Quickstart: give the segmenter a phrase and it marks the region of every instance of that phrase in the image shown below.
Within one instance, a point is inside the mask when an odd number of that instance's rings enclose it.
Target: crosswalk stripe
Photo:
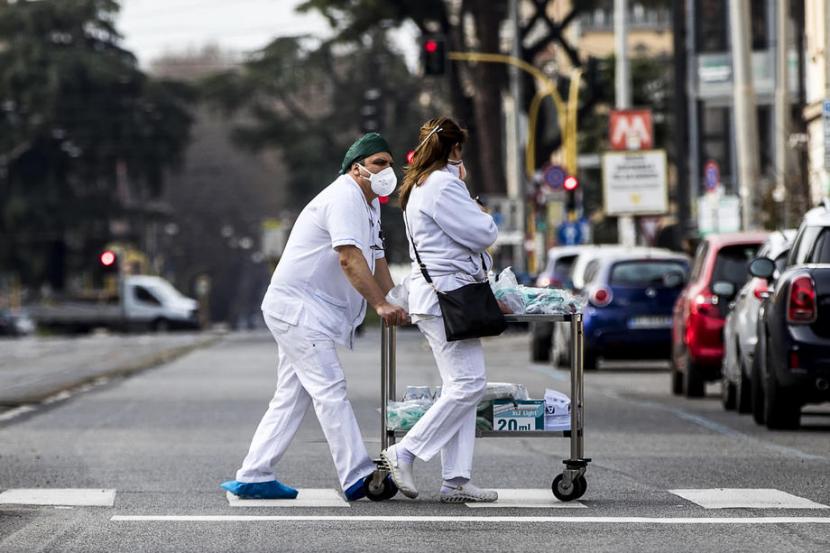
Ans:
[[[465,503],[469,508],[587,508],[585,505],[577,501],[563,502],[556,499],[551,490],[548,488],[544,489],[496,489],[499,496],[497,501],[493,503]]]
[[[459,523],[482,523],[486,524],[503,523],[570,523],[669,525],[756,525],[779,524],[830,524],[830,517],[716,517],[704,518],[682,517],[632,517],[628,516],[610,517],[586,517],[564,516],[553,517],[509,516],[340,516],[322,515],[318,516],[244,515],[117,515],[110,518],[111,522],[342,522],[351,523],[358,522],[381,523],[438,523],[442,522]]]
[[[116,489],[68,489],[32,488],[30,489],[10,489],[0,493],[0,504],[25,505],[70,506],[97,506],[110,507],[114,505]]]
[[[284,508],[288,507],[292,508],[303,507],[350,507],[349,503],[343,499],[341,495],[334,489],[309,489],[299,488],[297,498],[293,499],[241,499],[229,492],[225,493],[230,507],[267,507]]]
[[[682,489],[668,490],[673,494],[677,495],[706,509],[752,508],[757,509],[828,509],[828,506],[775,489],[713,488],[715,489]]]

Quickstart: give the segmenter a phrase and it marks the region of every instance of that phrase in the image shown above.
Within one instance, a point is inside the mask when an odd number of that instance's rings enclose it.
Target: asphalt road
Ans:
[[[670,396],[668,372],[659,369],[613,368],[586,375],[586,454],[594,459],[587,472],[588,491],[578,504],[551,503],[546,507],[477,509],[438,503],[439,461],[415,466],[421,497],[414,501],[399,496],[382,504],[363,500],[348,507],[231,507],[217,484],[232,477],[273,391],[276,349],[267,334],[232,334],[210,348],[198,350],[173,362],[42,407],[0,423],[0,491],[33,488],[84,488],[116,490],[112,507],[83,507],[0,505],[0,552],[223,551],[543,551],[830,551],[830,508],[830,474],[830,408],[823,406],[804,417],[804,429],[794,432],[772,432],[754,425],[750,418],[723,411],[713,384],[706,399],[693,401]],[[480,485],[508,490],[547,489],[568,455],[567,439],[482,439],[477,442],[474,481]],[[342,352],[353,403],[371,454],[379,450],[379,336],[371,331],[352,352]],[[488,380],[523,382],[537,398],[550,386],[568,392],[567,372],[528,362],[527,335],[515,334],[487,341]],[[296,487],[338,490],[335,472],[318,424],[311,412],[278,470],[280,479]],[[709,509],[669,490],[703,490],[711,498],[718,488],[735,488],[742,499],[754,489],[776,489],[813,508],[751,508]],[[398,385],[439,383],[429,350],[416,332],[401,332],[398,350]]]

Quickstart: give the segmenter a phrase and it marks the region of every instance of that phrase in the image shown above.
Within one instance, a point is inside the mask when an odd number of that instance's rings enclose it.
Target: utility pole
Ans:
[[[627,0],[614,0],[614,17],[615,51],[616,64],[615,69],[615,107],[619,110],[632,108],[630,72],[627,47],[627,11]],[[628,215],[618,217],[618,236],[620,244],[627,247],[633,247],[636,243],[636,233],[633,216]]]
[[[675,163],[677,170],[676,194],[679,235],[681,243],[690,225],[691,214],[689,166],[688,159],[689,154],[688,107],[687,75],[686,20],[684,9],[685,0],[672,0],[672,23],[674,67],[674,145]]]
[[[784,193],[784,226],[789,228],[790,196],[788,192],[788,183],[790,172],[788,140],[790,133],[789,69],[788,65],[789,37],[789,23],[790,19],[789,0],[777,0],[776,21],[777,30],[775,108],[775,159],[777,168],[776,177],[776,187],[779,191]]]
[[[759,177],[757,111],[751,65],[751,45],[749,0],[730,0],[729,5],[733,74],[733,94],[736,148],[737,153],[739,193],[742,205],[742,230],[748,230],[756,226],[754,199]]]
[[[518,215],[521,219],[522,240],[520,244],[514,247],[513,261],[518,270],[523,271],[527,268],[527,257],[525,249],[525,241],[528,235],[527,208],[527,182],[523,171],[521,107],[522,103],[522,76],[518,67],[511,65],[509,74],[511,95],[513,99],[514,111],[515,161],[513,168],[516,180],[519,204]],[[522,56],[521,39],[521,31],[519,19],[519,0],[510,0],[509,6],[511,17],[511,25],[513,32],[512,57],[520,60]]]

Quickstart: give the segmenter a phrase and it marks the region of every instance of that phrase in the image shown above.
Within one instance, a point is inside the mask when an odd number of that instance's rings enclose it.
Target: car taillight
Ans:
[[[698,314],[706,316],[720,316],[718,308],[718,296],[710,294],[708,291],[703,291],[697,295],[692,303],[691,310],[692,314]]]
[[[790,285],[790,291],[787,306],[787,322],[794,324],[808,324],[813,322],[817,319],[816,296],[815,286],[812,278],[808,275],[802,275],[793,279]]]
[[[598,288],[591,293],[590,299],[591,303],[597,307],[604,307],[610,304],[612,300],[612,296],[611,291],[605,288]]]
[[[753,291],[754,296],[758,299],[763,299],[765,295],[768,291],[768,285],[764,280],[758,279],[754,286]]]

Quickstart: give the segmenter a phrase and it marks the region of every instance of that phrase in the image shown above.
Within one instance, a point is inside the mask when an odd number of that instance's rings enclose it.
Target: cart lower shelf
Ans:
[[[570,430],[564,431],[488,431],[476,430],[476,438],[570,438],[572,434]],[[407,431],[399,431],[394,431],[395,438],[400,438],[406,435]]]

